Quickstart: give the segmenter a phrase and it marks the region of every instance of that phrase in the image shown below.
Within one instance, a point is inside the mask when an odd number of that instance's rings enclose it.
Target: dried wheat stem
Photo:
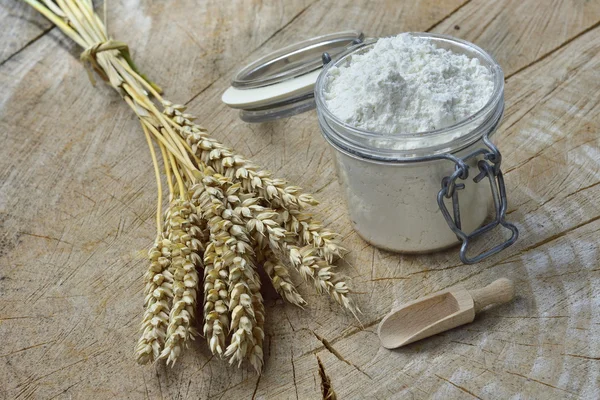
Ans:
[[[202,218],[201,213],[200,206],[198,202],[191,198],[192,192],[188,194],[190,198],[190,204],[192,211],[188,218],[190,222],[190,227],[188,232],[192,239],[188,242],[188,246],[192,249],[192,256],[195,265],[200,266],[204,265],[202,259],[208,243],[210,239],[210,234],[207,222],[208,221]]]
[[[177,185],[180,197],[182,200],[186,198],[186,192],[187,194],[186,186],[181,175],[179,168],[172,154],[173,153],[168,153],[169,163],[170,161],[171,166]]]
[[[163,145],[159,142],[156,144],[158,144],[161,154],[165,171],[165,174],[167,179],[167,183],[169,191],[169,202],[173,201],[174,185],[173,187],[172,177],[170,172],[169,163],[167,160],[166,151]]]
[[[159,237],[162,233],[162,185],[158,163],[155,151],[149,134],[145,126],[142,126],[152,158],[155,175],[157,187],[157,207],[156,220],[157,234]]]
[[[163,255],[163,251],[168,251],[169,242],[162,237],[162,187],[156,154],[148,131],[143,127],[152,158],[158,190],[157,211],[156,215],[157,221],[157,237],[153,246],[149,252],[150,266],[144,277],[146,283],[145,290],[146,297],[144,315],[142,323],[142,335],[136,347],[137,359],[139,363],[143,364],[154,361],[159,357],[163,347],[168,323],[168,315],[172,302],[173,295],[172,290],[173,277],[168,270],[171,260]]]
[[[133,90],[133,85],[141,82],[134,77],[127,73],[124,77],[128,84],[123,86],[124,90],[140,105],[152,115],[145,118],[145,122],[154,126],[165,138],[169,142],[177,149],[180,156],[185,159],[185,163],[188,167],[193,168],[193,164],[189,156],[188,151],[189,147],[182,137],[174,131],[170,123],[167,122],[165,115],[160,112],[155,105],[147,95],[140,95],[137,91]],[[123,68],[126,64],[122,61],[116,65],[120,68]]]
[[[23,0],[47,18],[57,26],[68,36],[82,47],[85,48],[87,47],[87,43],[76,30],[72,29],[72,28],[68,23],[64,21],[64,12],[62,9],[59,14],[54,10],[59,7],[51,7],[53,8],[46,7],[37,1],[35,0]]]
[[[252,283],[258,285],[254,269],[254,257],[249,237],[245,233],[245,228],[231,211],[229,202],[237,202],[234,189],[225,187],[214,176],[205,176],[202,180],[202,186],[196,189],[192,197],[198,198],[203,218],[207,219],[211,237],[211,244],[214,248],[214,262],[221,270],[228,273],[227,280],[227,300],[221,299],[225,289],[224,285],[220,285],[219,290],[223,292],[219,297],[223,306],[227,305],[231,316],[232,343],[228,346],[224,353],[225,357],[231,357],[231,361],[241,363],[242,359],[246,357],[248,347],[253,348],[254,344],[253,336],[244,333],[248,329],[252,330],[256,325],[256,321],[250,298],[248,285]],[[223,348],[223,342],[220,333],[221,323],[216,324],[218,328],[215,335],[215,322],[223,312],[223,308],[216,310],[216,301],[213,306],[211,300],[216,298],[216,288],[210,288],[212,295],[205,304],[205,318],[209,324],[205,326],[207,332],[213,335],[207,338],[212,352],[220,355]],[[213,280],[209,275],[206,280]]]
[[[348,289],[345,283],[336,280],[331,263],[345,251],[339,244],[337,235],[325,229],[304,210],[308,206],[318,204],[312,196],[263,170],[208,135],[180,105],[174,105],[161,97],[159,88],[138,71],[131,58],[126,44],[108,38],[106,26],[94,12],[91,0],[55,0],[25,0],[85,49],[81,56],[92,81],[92,68],[119,93],[139,118],[149,146],[160,193],[161,189],[158,162],[151,139],[155,140],[161,152],[170,195],[163,229],[162,197],[158,197],[156,242],[150,253],[150,267],[146,275],[146,307],[142,327],[142,336],[136,348],[139,362],[149,362],[161,357],[173,364],[195,331],[191,325],[194,315],[199,279],[196,270],[205,262],[205,331],[212,353],[229,357],[232,364],[247,359],[260,372],[263,362],[264,318],[265,314],[255,262],[258,254],[278,292],[287,300],[300,306],[305,303],[292,284],[286,264],[290,264],[320,292],[324,291],[353,313],[358,310],[347,297]],[[229,329],[233,331],[230,344],[226,348],[226,339]],[[158,102],[165,108],[162,113],[157,108]]]
[[[168,151],[167,153],[170,154],[178,160],[181,164],[187,168],[192,170],[197,169],[188,160],[184,158],[182,154],[160,133],[158,128],[148,121],[142,118],[140,120]],[[133,102],[128,98],[126,98],[128,103],[135,110]]]
[[[315,205],[319,203],[309,194],[301,193],[300,188],[295,186],[287,186],[284,180],[271,178],[271,173],[265,170],[261,170],[251,162],[208,135],[205,129],[194,123],[192,115],[184,114],[185,107],[180,105],[174,106],[166,102],[167,106],[163,112],[169,118],[168,120],[171,124],[187,142],[195,154],[197,158],[220,174],[235,181],[239,181],[245,193],[255,193],[269,202],[270,209],[301,209],[309,205]]]
[[[312,246],[307,246],[300,248],[292,244],[296,235],[286,230],[277,220],[279,213],[258,204],[259,200],[251,195],[243,194],[237,195],[240,190],[240,184],[231,184],[227,178],[217,174],[212,179],[219,182],[221,186],[229,187],[228,191],[234,191],[236,208],[232,212],[245,226],[247,232],[256,242],[259,248],[264,248],[267,244],[275,254],[282,254],[300,273],[304,280],[311,281],[319,293],[326,292],[341,305],[355,314],[359,311],[347,295],[349,290],[345,282],[337,280],[335,273],[331,271],[332,266],[323,255],[321,255],[319,249]]]
[[[238,256],[233,261],[234,267],[230,276],[230,298],[231,326],[232,334],[231,341],[224,355],[230,359],[230,364],[237,363],[239,368],[244,358],[248,357],[254,367],[259,372],[262,368],[262,339],[264,335],[261,330],[264,323],[264,308],[262,308],[262,297],[260,297],[260,279],[254,268]]]
[[[189,157],[187,149],[189,149],[189,147],[181,135],[180,135],[174,131],[172,125],[169,121],[169,118],[159,111],[151,100],[147,97],[145,97],[147,107],[151,111],[153,116],[155,117],[157,121],[156,125],[160,126],[163,133],[167,132],[165,136],[167,136],[178,147],[182,154],[187,160],[190,165],[192,164],[191,160]]]

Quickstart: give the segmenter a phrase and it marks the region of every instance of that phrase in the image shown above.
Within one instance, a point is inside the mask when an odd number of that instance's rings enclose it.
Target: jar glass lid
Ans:
[[[229,106],[241,110],[240,115],[242,119],[248,122],[260,122],[293,115],[315,108],[314,95],[314,86],[324,63],[344,52],[353,46],[361,43],[364,35],[358,31],[345,31],[317,37],[285,47],[258,59],[240,70],[234,77],[230,88],[225,91],[222,97],[222,101]]]

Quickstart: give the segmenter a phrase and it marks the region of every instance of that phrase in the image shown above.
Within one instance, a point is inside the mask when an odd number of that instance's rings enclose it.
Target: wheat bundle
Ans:
[[[198,335],[195,322],[199,287],[203,286],[203,334],[212,353],[239,365],[245,359],[259,372],[262,368],[265,315],[258,268],[263,268],[281,298],[302,308],[306,303],[289,277],[294,269],[320,293],[325,292],[347,310],[355,314],[359,310],[348,296],[349,290],[345,282],[337,278],[332,262],[344,252],[338,241],[338,235],[325,229],[306,209],[317,204],[313,197],[277,178],[210,136],[185,110],[184,106],[171,103],[161,96],[162,90],[138,71],[125,44],[109,37],[105,24],[94,11],[91,0],[24,0],[49,19],[85,50],[81,56],[93,81],[92,69],[116,90],[139,118],[153,160],[158,190],[156,239],[148,254],[150,265],[145,275],[145,308],[142,321],[141,336],[135,349],[138,362],[147,363],[162,359],[173,365],[190,340]],[[168,205],[163,213],[162,181],[165,177],[169,192]]]

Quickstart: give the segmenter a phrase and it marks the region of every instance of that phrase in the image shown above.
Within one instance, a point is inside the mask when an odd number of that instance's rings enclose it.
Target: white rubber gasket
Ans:
[[[230,107],[239,109],[256,108],[266,106],[281,101],[293,99],[295,96],[304,94],[313,89],[322,68],[316,70],[301,76],[278,83],[262,87],[247,89],[238,89],[230,86],[222,95],[222,101]]]

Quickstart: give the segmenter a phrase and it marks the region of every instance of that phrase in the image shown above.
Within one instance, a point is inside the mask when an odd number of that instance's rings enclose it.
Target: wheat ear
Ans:
[[[271,172],[261,169],[243,157],[213,138],[209,136],[205,129],[194,123],[191,116],[184,113],[186,106],[178,105],[173,105],[169,103],[165,109],[164,114],[174,119],[179,133],[186,141],[198,159],[234,183],[239,182],[244,193],[252,194],[265,200],[269,208],[280,213],[286,229],[299,235],[305,245],[312,245],[318,248],[321,254],[331,262],[335,257],[339,257],[346,250],[339,245],[336,234],[324,230],[321,224],[317,221],[313,220],[310,214],[301,212],[305,207],[319,204],[312,195],[304,193],[296,186],[288,186],[285,180],[272,178]]]
[[[285,250],[290,262],[298,271],[303,278],[307,281],[312,282],[318,293],[326,292],[332,298],[342,306],[352,312],[356,318],[360,310],[348,296],[349,289],[345,281],[337,279],[336,274],[331,270],[332,266],[323,257],[319,255],[317,250],[309,245],[302,248],[295,246],[286,246]]]
[[[263,298],[260,292],[260,285],[253,282],[251,282],[249,286],[250,288],[252,305],[254,309],[256,323],[252,330],[252,334],[254,341],[254,345],[248,350],[247,357],[250,363],[254,368],[258,374],[260,374],[264,365],[263,350],[264,337],[265,337],[264,329],[266,312],[264,306]],[[258,274],[256,274],[257,282],[260,282]]]
[[[337,259],[341,258],[346,251],[339,243],[339,234],[329,231],[324,229],[321,223],[313,218],[311,214],[298,210],[289,210],[281,214],[284,224],[285,229],[298,235],[300,245],[305,246],[310,246],[316,249],[319,255],[326,259],[330,265]]]
[[[139,340],[136,347],[137,360],[139,364],[144,364],[155,361],[159,357],[163,347],[168,324],[168,317],[173,295],[172,288],[173,276],[168,270],[171,261],[165,255],[168,251],[169,242],[162,237],[162,235],[157,237],[153,246],[150,250],[148,256],[150,260],[150,266],[144,277],[146,283],[145,288],[145,309],[142,324],[142,335]]]
[[[197,205],[197,212],[203,220],[207,221],[207,227],[209,231],[210,241],[205,251],[204,292],[204,322],[203,331],[212,354],[222,356],[226,348],[226,335],[229,330],[229,267],[222,259],[221,243],[215,240],[224,225],[221,215],[225,209],[223,202],[217,197],[221,192],[208,189],[212,194],[207,192],[203,182],[192,186],[192,201]]]
[[[250,197],[244,200],[242,195],[242,202],[238,213],[246,224],[247,230],[261,247],[268,245],[274,253],[289,261],[292,266],[296,268],[305,281],[312,282],[318,293],[326,292],[337,302],[356,316],[360,311],[348,296],[349,290],[345,282],[338,279],[332,269],[333,267],[324,256],[320,254],[320,249],[311,245],[300,248],[293,243],[294,234],[284,229],[281,224],[277,221],[278,213],[257,204],[257,199]]]
[[[193,197],[199,197],[199,203],[203,213],[203,217],[207,219],[211,235],[211,243],[214,247],[214,256],[228,272],[228,278],[227,285],[229,290],[227,303],[229,308],[232,334],[231,342],[223,355],[230,358],[230,362],[240,364],[243,359],[248,356],[249,352],[258,353],[253,332],[257,326],[257,318],[252,301],[251,287],[260,288],[260,280],[255,270],[255,260],[250,238],[246,233],[245,227],[231,209],[239,199],[236,195],[236,189],[219,180],[219,175],[205,175],[202,181],[203,188],[195,191]],[[255,369],[261,367],[257,363],[257,358],[253,357]]]
[[[274,288],[281,297],[292,304],[302,308],[307,304],[303,297],[300,295],[291,279],[288,269],[281,261],[269,246],[254,251],[258,254],[261,254],[261,259],[258,260],[263,262],[263,268],[269,277]]]
[[[230,296],[231,326],[232,334],[231,341],[224,355],[230,358],[230,364],[236,363],[240,367],[242,360],[252,354],[250,360],[256,370],[260,371],[262,367],[262,338],[257,342],[257,332],[262,332],[262,327],[258,323],[264,324],[264,309],[262,309],[262,297],[260,297],[260,278],[252,266],[245,263],[242,258],[237,257],[233,260],[234,268],[237,273],[230,274],[230,285],[231,289]],[[261,303],[260,309],[257,311],[257,302]]]
[[[170,269],[173,275],[173,305],[170,312],[166,343],[160,357],[167,359],[167,364],[174,364],[188,340],[193,339],[197,333],[192,324],[195,313],[198,287],[199,281],[196,267],[201,258],[188,246],[194,239],[190,234],[193,225],[190,216],[194,211],[189,201],[178,199],[173,201],[167,213],[167,234],[170,241],[171,262]]]
[[[226,335],[229,329],[229,293],[228,288],[229,272],[223,262],[217,255],[215,251],[215,244],[212,242],[208,244],[205,254],[204,289],[204,321],[203,332],[208,344],[210,351],[217,356],[222,356],[226,347]]]

